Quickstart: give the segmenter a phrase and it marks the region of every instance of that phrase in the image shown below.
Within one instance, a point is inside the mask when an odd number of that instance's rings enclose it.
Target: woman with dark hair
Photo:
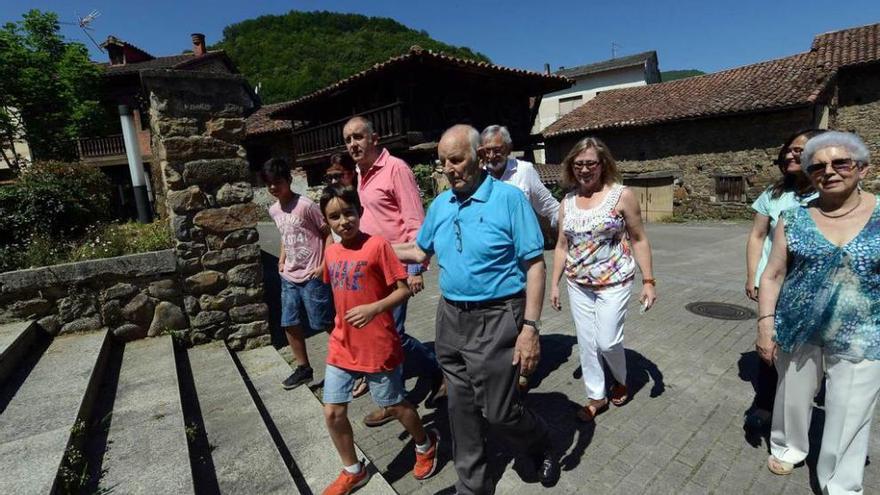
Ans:
[[[806,206],[786,210],[780,217],[768,263],[761,280],[756,350],[765,363],[775,363],[779,375],[772,421],[768,467],[774,474],[785,475],[807,457],[810,444],[809,432],[813,398],[824,377],[826,388],[824,407],[825,417],[820,450],[816,465],[816,475],[821,492],[826,494],[863,493],[862,484],[874,410],[880,394],[880,209],[876,196],[861,190],[860,183],[868,175],[870,154],[864,142],[853,133],[827,132],[808,140],[801,155],[804,168],[819,196]]]
[[[346,187],[352,187],[356,188],[357,173],[356,172],[356,165],[354,161],[348,153],[334,153],[330,158],[330,164],[325,173],[324,180],[327,185],[331,185],[340,184]]]
[[[800,155],[804,146],[809,139],[825,131],[817,129],[810,129],[795,133],[789,137],[781,148],[775,161],[782,175],[777,181],[766,189],[752,204],[755,214],[752,228],[747,241],[747,278],[745,289],[747,296],[754,301],[758,301],[759,282],[771,250],[774,230],[782,211],[804,204],[817,196],[809,179],[801,170]],[[757,371],[756,394],[751,411],[746,417],[745,424],[746,429],[757,433],[769,426],[778,375],[774,368],[761,361]]]
[[[626,362],[623,344],[623,327],[637,264],[642,274],[641,304],[645,311],[654,305],[656,298],[650,245],[642,222],[638,198],[623,185],[616,164],[607,146],[599,139],[587,137],[578,142],[562,162],[562,185],[570,190],[560,205],[558,222],[559,235],[554,258],[551,282],[551,305],[560,311],[559,282],[565,273],[573,320],[575,324],[581,363],[588,402],[576,414],[581,421],[590,422],[611,404],[622,406],[629,398],[626,382]],[[616,384],[611,387],[609,400],[602,361],[607,363]]]

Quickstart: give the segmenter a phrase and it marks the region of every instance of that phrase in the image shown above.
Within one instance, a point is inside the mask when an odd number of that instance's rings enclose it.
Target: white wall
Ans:
[[[540,132],[561,117],[559,99],[573,97],[578,95],[582,97],[580,105],[595,97],[598,92],[613,89],[646,85],[645,76],[645,68],[641,65],[634,66],[591,74],[578,78],[573,86],[567,89],[552,93],[543,96],[538,115],[532,130],[533,134]]]
[[[11,159],[15,155],[17,155],[25,160],[26,164],[30,163],[32,158],[29,147],[27,142],[19,136],[16,136],[12,150],[4,148],[0,149],[0,153]],[[19,119],[18,111],[14,108],[9,108],[13,119]],[[8,169],[4,159],[0,158],[0,169]]]

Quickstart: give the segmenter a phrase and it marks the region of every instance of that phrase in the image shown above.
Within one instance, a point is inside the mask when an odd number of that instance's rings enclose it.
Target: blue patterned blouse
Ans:
[[[797,207],[783,212],[786,239],[788,246],[789,266],[777,304],[775,322],[776,340],[783,351],[791,352],[805,342],[825,346],[827,352],[852,361],[880,359],[880,200],[867,223],[859,235],[841,248],[828,241],[820,231],[805,207]]]

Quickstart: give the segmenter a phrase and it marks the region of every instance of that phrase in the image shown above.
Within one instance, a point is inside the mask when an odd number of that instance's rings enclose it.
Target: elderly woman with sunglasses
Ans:
[[[805,207],[794,208],[783,213],[776,231],[770,258],[760,282],[757,350],[763,361],[775,363],[779,376],[772,423],[768,469],[777,474],[787,474],[808,456],[808,436],[813,398],[822,380],[824,359],[826,371],[825,421],[816,474],[823,493],[862,493],[862,482],[872,416],[880,391],[880,211],[876,197],[861,190],[859,184],[868,172],[869,151],[859,137],[851,133],[827,132],[808,141],[801,156],[802,166],[818,193],[818,198]]]
[[[809,139],[826,131],[818,129],[810,129],[795,133],[786,140],[774,162],[781,173],[781,177],[764,191],[752,204],[752,208],[755,212],[752,228],[749,235],[746,248],[747,274],[745,289],[747,296],[754,301],[758,301],[759,283],[771,251],[773,235],[780,216],[783,211],[805,204],[817,196],[809,179],[801,167],[800,155],[804,146]],[[756,377],[756,392],[753,404],[745,421],[745,428],[752,433],[759,433],[769,426],[778,377],[774,367],[759,360]]]
[[[642,274],[641,302],[645,311],[653,305],[656,298],[650,245],[642,222],[638,198],[620,183],[621,178],[610,150],[600,139],[588,137],[578,142],[562,162],[562,184],[570,189],[559,209],[559,235],[555,252],[551,282],[551,305],[560,311],[559,283],[564,271],[575,326],[588,402],[576,415],[581,421],[590,422],[609,406],[602,360],[606,362],[616,383],[611,387],[610,402],[616,406],[622,406],[629,398],[626,382],[626,362],[623,344],[623,328],[637,263]]]

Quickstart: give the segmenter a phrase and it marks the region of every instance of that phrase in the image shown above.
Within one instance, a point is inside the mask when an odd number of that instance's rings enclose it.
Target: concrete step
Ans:
[[[53,492],[59,470],[67,448],[79,444],[86,429],[86,422],[102,377],[104,364],[110,343],[106,331],[57,337],[53,341],[0,416],[0,494],[44,494]]]
[[[125,345],[107,441],[108,447],[103,459],[104,474],[100,481],[100,489],[110,491],[118,490],[129,494],[148,494],[161,493],[192,494],[194,490],[179,390],[172,338],[168,335],[131,342]]]
[[[15,369],[16,365],[27,352],[29,348],[36,338],[37,334],[40,330],[34,321],[23,321],[0,325],[0,384],[3,384],[9,376]]]
[[[210,453],[215,470],[217,485],[221,493],[237,494],[241,493],[280,494],[299,493],[291,475],[271,437],[232,357],[222,341],[192,348],[188,351],[192,374],[207,440],[211,447]]]
[[[315,493],[321,493],[338,475],[341,469],[341,462],[325,425],[321,403],[305,385],[286,392],[280,384],[291,372],[291,368],[273,347],[268,346],[243,352],[237,355],[253,386],[270,416],[308,487]],[[369,462],[368,467],[373,473],[369,483],[359,490],[357,494],[396,494],[391,486],[377,471],[373,464]],[[356,446],[358,457],[364,459],[366,455]]]

